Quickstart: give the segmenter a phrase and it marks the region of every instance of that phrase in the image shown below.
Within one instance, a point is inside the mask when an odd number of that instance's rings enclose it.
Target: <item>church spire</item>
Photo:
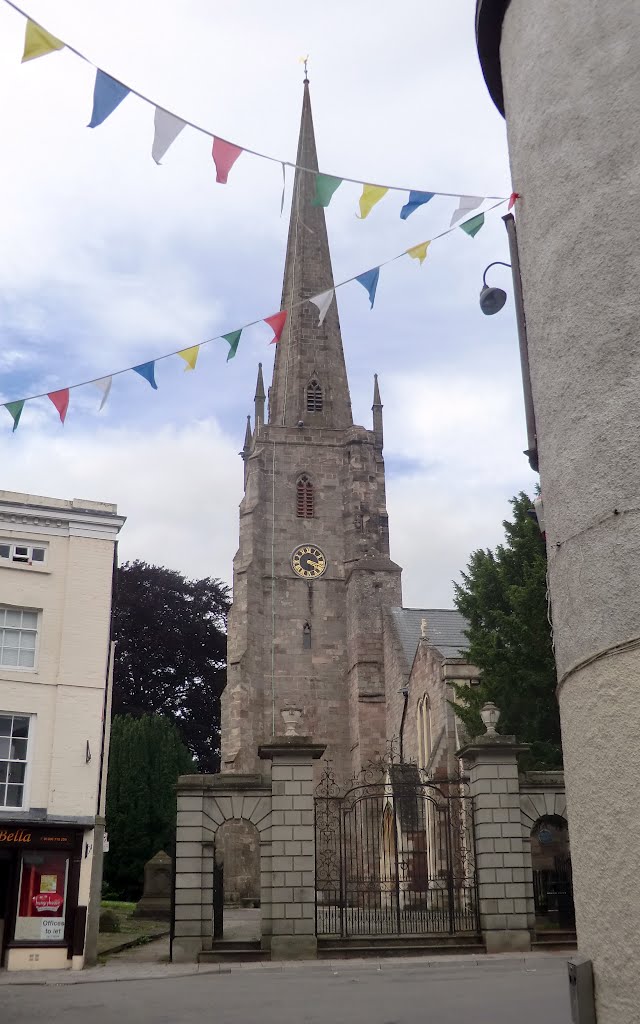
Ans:
[[[265,393],[262,370],[262,363],[260,362],[258,368],[258,372],[255,396],[254,401],[254,418],[256,433],[259,429],[259,426],[264,423],[265,397]]]
[[[336,300],[331,305],[322,324],[318,324],[317,306],[303,300],[333,288],[334,284],[326,226],[324,208],[313,205],[317,175],[307,172],[318,170],[308,79],[305,80],[297,159],[298,168],[295,173],[281,306],[290,312],[276,352],[272,385],[269,398],[269,423],[277,425],[296,425],[301,421],[331,428],[345,428],[352,424],[351,405]],[[306,394],[311,384],[313,396]]]
[[[376,447],[381,453],[383,446],[383,406],[381,400],[378,381],[378,375],[374,373],[374,392],[372,409],[373,415],[373,427]]]

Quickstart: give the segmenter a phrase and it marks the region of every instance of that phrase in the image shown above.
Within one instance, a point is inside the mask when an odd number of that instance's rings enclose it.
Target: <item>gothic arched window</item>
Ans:
[[[432,750],[431,708],[428,696],[425,693],[418,703],[417,714],[418,748],[418,764],[420,768],[426,768],[429,762]]]
[[[307,518],[312,518],[314,515],[314,503],[313,486],[307,475],[303,475],[298,479],[296,487],[296,511],[298,517]]]
[[[321,412],[323,408],[323,398],[322,389],[319,383],[316,379],[312,379],[308,384],[306,390],[306,410],[309,412]]]

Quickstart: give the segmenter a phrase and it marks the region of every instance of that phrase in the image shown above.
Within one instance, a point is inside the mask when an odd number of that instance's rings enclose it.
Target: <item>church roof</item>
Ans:
[[[395,629],[409,667],[413,664],[421,633],[422,620],[426,619],[429,642],[444,658],[454,658],[463,657],[469,646],[469,642],[464,632],[468,625],[467,621],[458,610],[450,609],[391,608],[390,612]]]

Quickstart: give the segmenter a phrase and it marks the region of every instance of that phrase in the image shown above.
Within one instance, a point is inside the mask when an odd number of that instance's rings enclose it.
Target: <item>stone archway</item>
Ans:
[[[176,960],[195,960],[202,951],[212,950],[216,852],[225,865],[231,888],[239,892],[243,886],[254,892],[257,885],[262,908],[260,930],[263,942],[270,928],[271,880],[271,837],[272,803],[271,787],[260,776],[235,775],[185,776],[180,778],[177,789],[176,877],[173,955]],[[239,849],[248,836],[247,857],[242,858],[242,869],[235,880],[229,862],[229,854],[234,848]],[[258,863],[249,878],[244,868],[252,851]],[[223,841],[216,851],[216,842],[219,831]],[[224,838],[224,832],[228,832],[228,842]]]

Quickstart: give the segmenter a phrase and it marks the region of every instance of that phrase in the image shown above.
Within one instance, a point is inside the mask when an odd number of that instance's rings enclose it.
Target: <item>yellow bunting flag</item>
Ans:
[[[185,360],[186,366],[184,367],[185,371],[195,369],[200,347],[201,346],[197,345],[178,352],[178,355]]]
[[[427,255],[427,251],[431,241],[425,241],[405,251],[412,259],[418,259],[421,266]]]
[[[32,21],[27,19],[25,38],[24,50],[22,58],[22,63],[37,58],[51,52],[64,48],[65,44],[47,31]]]
[[[380,201],[388,191],[388,187],[364,184],[363,191],[359,202],[360,208],[360,215],[359,219],[364,219],[367,217],[374,205]]]

